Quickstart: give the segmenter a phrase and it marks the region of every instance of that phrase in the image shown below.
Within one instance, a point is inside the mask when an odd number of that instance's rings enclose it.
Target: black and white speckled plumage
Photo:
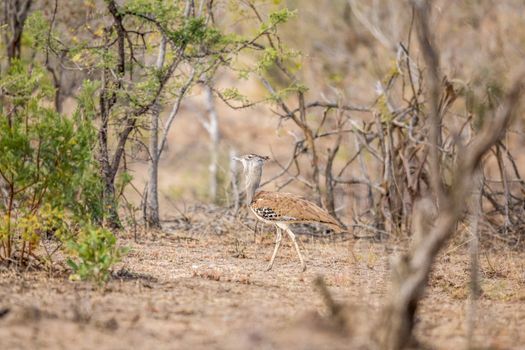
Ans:
[[[255,214],[261,219],[263,219],[269,221],[297,221],[297,218],[289,216],[284,216],[280,215],[271,208],[269,207],[261,207],[259,208],[253,208]]]
[[[256,192],[260,184],[263,165],[269,158],[253,154],[246,155],[233,158],[243,163],[244,168],[247,205],[258,219],[267,223],[274,224],[277,230],[277,238],[273,254],[269,264],[267,270],[271,269],[280,246],[283,231],[287,233],[292,240],[300,260],[303,271],[307,268],[300,251],[294,234],[289,227],[290,224],[313,222],[323,224],[329,227],[336,233],[344,231],[336,219],[323,209],[314,203],[300,196],[289,193],[261,191]]]

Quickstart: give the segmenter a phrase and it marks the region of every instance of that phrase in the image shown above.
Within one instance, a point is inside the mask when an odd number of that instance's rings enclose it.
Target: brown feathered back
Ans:
[[[256,193],[250,205],[255,214],[266,221],[275,222],[299,223],[302,222],[318,222],[327,225],[337,233],[344,231],[336,219],[332,217],[329,213],[312,202],[298,195],[289,193],[261,191]]]

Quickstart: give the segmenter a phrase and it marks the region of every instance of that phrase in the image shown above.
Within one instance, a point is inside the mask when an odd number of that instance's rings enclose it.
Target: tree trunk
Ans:
[[[212,201],[216,202],[218,198],[218,189],[217,191],[218,183],[217,175],[218,167],[218,157],[219,137],[218,118],[214,102],[212,90],[209,86],[206,89],[206,95],[208,107],[208,121],[205,125],[205,127],[208,132],[210,138],[209,145],[210,156],[209,173],[209,194]]]
[[[99,159],[101,175],[104,182],[103,200],[107,213],[104,219],[106,225],[113,229],[118,229],[122,227],[118,213],[116,193],[114,184],[120,161],[120,154],[118,149],[111,161],[108,145],[110,111],[117,101],[116,90],[121,88],[121,82],[112,79],[108,69],[102,70],[102,88],[99,99],[101,123],[98,133],[99,149]],[[107,5],[109,10],[113,14],[114,26],[118,34],[118,46],[119,58],[117,68],[117,75],[121,77],[125,74],[124,34],[122,27],[122,18],[116,9],[114,1],[110,1]],[[106,33],[104,48],[106,52],[109,50],[109,35]],[[119,146],[123,138],[127,139],[127,134],[120,134]]]
[[[108,176],[104,176],[105,183],[103,197],[105,206],[107,211],[107,215],[105,219],[105,225],[112,229],[118,229],[122,228],[118,212],[117,204],[117,200],[115,194],[114,177]]]
[[[149,176],[147,195],[146,222],[147,228],[161,229],[158,197],[158,169],[160,156],[159,147],[159,120],[162,107],[157,100],[151,111],[150,126],[150,146],[149,144],[150,161],[148,174]],[[160,71],[163,67],[165,59],[167,39],[163,36],[159,49],[156,65],[156,69]]]
[[[467,312],[465,325],[467,336],[467,346],[472,349],[475,347],[474,340],[474,335],[477,313],[477,301],[481,293],[480,284],[479,253],[479,225],[482,215],[482,195],[484,182],[482,170],[478,169],[476,174],[473,180],[474,184],[474,188],[472,192],[469,206],[470,216],[470,239],[469,244],[470,266],[470,297],[467,302]]]
[[[112,172],[111,164],[109,159],[108,138],[108,132],[109,112],[107,109],[107,99],[105,95],[105,89],[103,89],[100,96],[101,116],[101,124],[98,131],[99,151],[99,159],[101,177],[104,183],[102,197],[107,213],[104,217],[104,222],[108,227],[116,229],[122,227],[118,214],[117,206],[116,202],[114,181],[116,172]],[[102,76],[104,82],[106,73],[104,72]]]
[[[101,119],[101,123],[98,132],[99,152],[98,159],[100,166],[100,170],[101,178],[104,184],[102,196],[102,199],[107,212],[104,216],[104,222],[108,227],[117,229],[121,227],[116,204],[114,180],[115,176],[111,168],[111,164],[109,158],[108,139],[109,111],[108,98],[106,95],[107,83],[106,76],[107,72],[103,71],[102,78],[104,87],[101,92],[99,104],[101,109],[100,113]]]
[[[9,65],[13,59],[17,59],[21,57],[21,42],[24,26],[33,0],[4,0],[4,10],[5,22],[12,37],[8,38],[6,33],[6,46]]]
[[[150,159],[148,175],[149,179],[148,183],[147,196],[146,223],[148,228],[161,228],[160,221],[158,197],[158,167],[159,163],[158,144],[158,129],[160,113],[160,106],[158,106],[151,112],[150,127]]]

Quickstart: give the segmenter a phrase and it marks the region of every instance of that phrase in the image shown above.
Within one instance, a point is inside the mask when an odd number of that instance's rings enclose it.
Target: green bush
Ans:
[[[100,285],[104,284],[109,279],[111,266],[119,261],[121,257],[128,249],[116,246],[116,237],[107,229],[98,227],[86,226],[75,240],[71,240],[68,245],[71,253],[77,257],[74,259],[70,257],[67,261],[68,265],[72,268],[73,274],[69,277],[73,280],[90,280],[95,282]]]
[[[31,258],[39,258],[36,249],[42,238],[50,234],[68,248],[68,252],[80,258],[80,263],[71,265],[76,267],[73,272],[81,278],[90,278],[105,282],[110,265],[118,260],[122,251],[115,248],[115,238],[110,232],[91,226],[102,222],[104,210],[101,193],[102,185],[95,157],[96,134],[93,124],[97,84],[86,81],[78,98],[78,107],[72,117],[63,116],[50,107],[54,92],[46,78],[45,69],[37,66],[29,67],[18,61],[13,61],[7,73],[0,80],[0,89],[4,92],[3,103],[0,107],[0,262],[24,264]]]

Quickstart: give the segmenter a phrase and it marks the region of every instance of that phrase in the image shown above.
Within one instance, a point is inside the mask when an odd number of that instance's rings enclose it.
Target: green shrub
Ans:
[[[93,279],[99,283],[106,282],[110,266],[119,259],[123,251],[115,247],[115,238],[111,232],[94,226],[102,222],[104,211],[102,196],[102,185],[95,157],[96,133],[92,122],[95,115],[96,83],[86,81],[78,98],[78,107],[72,117],[63,116],[50,107],[53,93],[42,67],[28,67],[19,61],[13,61],[6,75],[0,78],[0,89],[5,93],[3,103],[0,107],[0,261],[22,265],[32,258],[43,259],[36,250],[42,238],[51,235],[79,259],[77,263],[70,261],[76,279]]]
[[[69,278],[73,280],[90,280],[95,282],[100,285],[106,283],[110,275],[110,269],[112,265],[118,262],[127,249],[116,246],[116,239],[112,232],[104,228],[89,226],[85,226],[77,237],[69,242],[68,246],[70,253],[76,257],[67,259],[68,265],[72,268],[73,273]]]

